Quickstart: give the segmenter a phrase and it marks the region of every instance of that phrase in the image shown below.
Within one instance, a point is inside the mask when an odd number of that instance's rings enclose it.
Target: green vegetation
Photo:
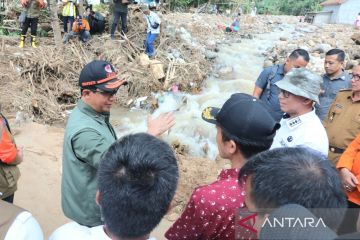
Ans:
[[[312,11],[317,11],[321,9],[320,3],[324,1],[322,0],[300,0],[302,1],[296,0],[263,0],[261,1],[257,1],[256,4],[258,11],[259,14],[290,15],[303,15],[307,12]]]
[[[303,15],[307,12],[312,11],[319,11],[321,8],[320,3],[325,0],[255,0],[193,0],[169,0],[172,8],[179,7],[188,7],[200,5],[207,3],[215,4],[219,3],[221,8],[222,9],[242,6],[245,13],[249,13],[252,7],[256,6],[259,14],[284,15]]]

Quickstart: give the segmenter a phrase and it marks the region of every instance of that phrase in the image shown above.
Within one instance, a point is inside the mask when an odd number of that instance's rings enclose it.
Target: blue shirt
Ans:
[[[280,121],[283,115],[283,112],[281,111],[278,96],[278,87],[274,84],[277,82],[283,79],[284,75],[285,75],[284,70],[284,64],[280,64],[282,65],[276,65],[265,68],[261,73],[258,78],[256,82],[256,86],[262,89],[263,89],[262,96],[261,94],[260,99],[264,101],[269,107],[272,111],[270,112],[276,121]]]
[[[321,94],[319,96],[320,105],[318,104],[315,105],[316,111],[316,113],[321,120],[322,122],[326,116],[327,116],[329,108],[336,96],[339,91],[339,90],[352,88],[351,87],[351,77],[346,71],[342,71],[344,72],[336,78],[331,80],[325,73],[323,76],[323,83],[321,86],[321,88],[324,92]]]

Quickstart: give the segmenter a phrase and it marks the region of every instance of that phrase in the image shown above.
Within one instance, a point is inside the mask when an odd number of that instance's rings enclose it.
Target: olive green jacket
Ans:
[[[62,208],[66,216],[80,224],[92,227],[103,224],[101,218],[100,209],[95,201],[95,196],[97,189],[97,171],[102,154],[116,141],[116,135],[114,130],[109,121],[109,113],[99,113],[81,100],[80,100],[75,108],[70,115],[66,126],[64,139],[63,152],[63,161],[62,184],[61,188],[62,194]]]
[[[29,4],[28,5],[25,9],[27,17],[28,18],[38,18],[40,15],[40,10],[41,10],[40,8],[37,0],[29,0]]]
[[[118,1],[114,1],[114,12],[118,12],[127,13],[128,11],[128,4],[124,4],[120,3],[123,1],[119,0]],[[131,4],[133,1],[134,0],[129,0],[129,4]]]

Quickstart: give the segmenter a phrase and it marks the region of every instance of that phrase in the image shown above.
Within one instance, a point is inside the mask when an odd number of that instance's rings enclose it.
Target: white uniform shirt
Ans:
[[[111,240],[105,232],[103,226],[103,225],[98,226],[90,228],[85,226],[79,225],[78,223],[74,222],[70,222],[60,227],[53,232],[49,239],[50,240],[70,240],[74,239],[79,240]],[[148,239],[151,240],[155,240],[157,239],[151,238]]]
[[[161,21],[158,15],[154,12],[150,11],[150,13],[149,15],[145,15],[145,19],[147,23],[148,27],[147,26],[147,30],[148,34],[150,32],[153,34],[159,34],[160,32],[160,27]],[[158,23],[159,25],[156,29],[151,26],[155,23]]]
[[[310,112],[295,118],[282,119],[280,122],[281,126],[279,130],[277,131],[272,144],[271,149],[282,147],[306,146],[321,152],[326,156],[328,156],[329,143],[327,135],[325,130],[320,120],[314,110]]]
[[[19,214],[15,219],[11,225],[7,232],[4,240],[43,240],[43,233],[41,229],[39,224],[30,212],[24,211]]]

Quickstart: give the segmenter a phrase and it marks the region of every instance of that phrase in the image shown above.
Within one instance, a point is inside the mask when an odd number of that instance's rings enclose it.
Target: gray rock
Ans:
[[[331,45],[322,43],[323,44],[319,44],[317,45],[313,48],[313,52],[315,52],[324,53],[328,51],[332,48]]]
[[[206,50],[205,51],[205,58],[210,59],[208,60],[215,59],[217,57],[217,53],[212,51]]]
[[[289,51],[290,52],[291,52],[299,47],[295,44],[289,44],[288,43],[287,48]]]
[[[310,40],[307,42],[309,46],[313,47],[317,44],[312,40]]]
[[[209,46],[215,46],[216,44],[217,43],[213,40],[207,40],[206,45]]]
[[[347,70],[351,69],[355,66],[358,65],[358,61],[356,60],[351,60],[347,62],[346,65],[345,69]]]
[[[285,37],[280,37],[280,41],[286,41],[289,40]]]
[[[309,52],[309,50],[310,50],[308,46],[304,45],[300,45],[302,46],[299,46],[299,48],[303,49]]]
[[[313,33],[314,31],[314,30],[306,28],[300,28],[298,27],[294,29],[297,31],[308,33]]]
[[[227,67],[223,67],[218,70],[218,74],[221,76],[228,74],[233,72],[233,67],[229,66],[225,66]]]

